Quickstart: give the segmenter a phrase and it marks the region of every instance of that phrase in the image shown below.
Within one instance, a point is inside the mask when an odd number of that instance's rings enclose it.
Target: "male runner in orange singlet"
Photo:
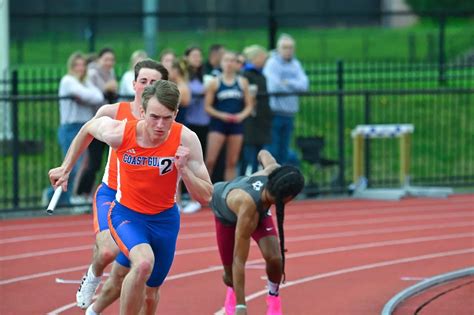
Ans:
[[[167,81],[157,81],[151,86],[146,87],[142,96],[142,101],[144,120],[129,122],[113,120],[108,117],[97,118],[85,124],[74,141],[61,167],[50,170],[49,174],[51,182],[55,187],[61,186],[67,190],[67,181],[70,170],[79,156],[83,152],[94,137],[106,143],[116,150],[119,163],[119,179],[116,199],[111,207],[108,219],[111,233],[121,250],[129,259],[131,268],[123,283],[121,297],[121,314],[138,314],[143,305],[146,314],[154,314],[159,300],[159,288],[169,271],[174,255],[179,225],[179,212],[175,202],[177,182],[180,176],[192,197],[203,204],[207,204],[211,197],[213,188],[205,165],[199,140],[194,132],[174,121],[178,110],[179,92],[175,84]]]
[[[94,230],[96,234],[96,240],[93,253],[92,262],[83,278],[80,286],[76,294],[76,300],[77,304],[80,308],[85,309],[90,305],[95,292],[100,282],[104,270],[115,258],[120,251],[110,234],[108,224],[107,217],[109,208],[115,197],[117,186],[117,159],[115,151],[109,148],[109,152],[108,159],[103,178],[102,183],[97,189],[93,201],[93,214]],[[131,102],[123,102],[105,105],[99,109],[93,119],[104,117],[108,117],[120,120],[135,120],[140,118],[141,98],[144,88],[158,80],[168,80],[168,72],[164,66],[154,60],[146,59],[137,63],[134,68],[135,76],[133,83],[133,87],[135,91],[135,99]],[[111,278],[120,277],[122,279],[129,268],[123,269],[118,266],[114,266]],[[120,295],[120,287],[116,288],[108,286],[104,286],[108,295],[113,295],[109,298],[113,300]],[[115,292],[108,292],[112,290]]]

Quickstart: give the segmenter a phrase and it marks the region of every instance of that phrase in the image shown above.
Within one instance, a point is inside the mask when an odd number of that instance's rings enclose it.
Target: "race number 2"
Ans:
[[[164,175],[172,171],[173,170],[174,158],[175,157],[164,157],[159,159],[159,169],[160,175]]]

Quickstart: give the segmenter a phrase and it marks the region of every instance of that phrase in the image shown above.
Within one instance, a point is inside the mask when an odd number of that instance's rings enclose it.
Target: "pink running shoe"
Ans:
[[[266,301],[267,303],[268,308],[267,309],[267,315],[282,315],[281,301],[279,296],[277,296],[267,295]]]
[[[227,287],[227,291],[226,295],[224,308],[225,310],[225,314],[228,315],[234,315],[235,313],[236,300],[236,296],[234,291],[233,288],[229,287]]]

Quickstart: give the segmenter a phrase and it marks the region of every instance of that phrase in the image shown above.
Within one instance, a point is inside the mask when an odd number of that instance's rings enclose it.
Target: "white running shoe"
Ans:
[[[93,297],[101,281],[101,277],[96,277],[91,273],[91,266],[82,279],[81,284],[76,294],[76,298],[77,306],[83,309],[87,309],[91,305]]]
[[[195,201],[191,201],[183,208],[182,213],[188,214],[197,212],[198,211],[201,209],[201,205],[199,202]]]
[[[86,315],[101,315],[93,311],[93,307],[94,303],[93,303],[86,309],[85,314]]]

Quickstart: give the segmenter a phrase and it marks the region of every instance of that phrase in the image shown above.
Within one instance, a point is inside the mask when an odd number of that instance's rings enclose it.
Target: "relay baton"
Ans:
[[[56,188],[52,197],[47,208],[46,212],[50,215],[52,215],[55,209],[61,195],[62,191],[62,187],[60,186]]]

